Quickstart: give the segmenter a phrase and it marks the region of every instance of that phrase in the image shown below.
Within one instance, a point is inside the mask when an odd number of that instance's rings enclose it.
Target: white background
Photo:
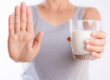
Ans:
[[[15,5],[19,5],[22,1],[25,1],[28,5],[32,5],[37,4],[43,1],[44,0],[0,0],[0,80],[22,80],[20,79],[20,75],[22,72],[22,68],[21,63],[16,63],[11,60],[8,55],[7,46],[8,29],[8,18],[9,14],[13,12],[14,8]],[[71,2],[77,5],[82,6],[80,5],[85,6],[92,6],[97,8],[101,14],[103,23],[103,29],[107,34],[107,41],[104,54],[103,55],[101,59],[94,61],[90,62],[90,75],[89,73],[90,77],[90,80],[110,80],[110,19],[109,21],[110,17],[110,5],[109,7],[110,1],[108,0],[71,0]]]

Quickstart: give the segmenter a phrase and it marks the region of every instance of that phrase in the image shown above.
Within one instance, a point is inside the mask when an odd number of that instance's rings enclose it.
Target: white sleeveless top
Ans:
[[[38,55],[32,62],[28,63],[24,63],[23,65],[27,67],[24,67],[24,73],[22,75],[22,79],[25,80],[89,80],[88,77],[88,62],[86,61],[74,60],[73,57],[71,45],[71,43],[66,41],[67,37],[69,37],[70,36],[69,21],[62,25],[58,26],[54,26],[45,21],[40,15],[38,10],[35,6],[30,7],[32,8],[34,23],[34,28],[35,34],[36,34],[41,31],[45,32],[44,33],[44,34],[40,51]],[[74,18],[75,19],[81,19],[83,18],[83,14],[84,8],[82,7],[78,7],[77,10],[76,14]]]

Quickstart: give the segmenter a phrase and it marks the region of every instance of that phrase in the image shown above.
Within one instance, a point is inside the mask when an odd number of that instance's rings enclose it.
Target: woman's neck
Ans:
[[[45,0],[45,3],[46,7],[52,10],[62,10],[67,8],[70,7],[71,4],[70,4],[69,0]]]

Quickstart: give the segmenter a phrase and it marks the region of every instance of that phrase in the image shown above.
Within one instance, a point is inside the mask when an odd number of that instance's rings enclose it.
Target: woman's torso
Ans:
[[[38,55],[33,61],[34,62],[28,63],[28,64],[24,71],[23,75],[22,76],[23,80],[88,80],[88,62],[84,61],[75,60],[74,61],[71,47],[71,43],[66,41],[67,37],[69,37],[70,36],[69,21],[62,25],[58,26],[54,26],[45,21],[40,15],[38,9],[37,10],[36,6],[32,6],[33,15],[34,21],[34,26],[35,34],[36,34],[41,31],[45,32],[44,33],[44,34],[40,51]],[[82,19],[82,17],[83,9],[85,8],[79,7],[77,10],[75,17],[76,18]]]

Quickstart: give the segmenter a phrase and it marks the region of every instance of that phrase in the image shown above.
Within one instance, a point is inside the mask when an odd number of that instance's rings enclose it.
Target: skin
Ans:
[[[18,6],[15,7],[15,19],[14,21],[14,16],[12,15],[9,16],[9,29],[8,46],[9,55],[14,61],[19,62],[31,62],[38,54],[40,50],[40,46],[42,42],[43,32],[40,32],[36,35],[34,35],[33,25],[32,12],[30,7],[26,6],[27,5],[23,2],[20,7]],[[74,17],[77,7],[73,5],[67,0],[45,0],[45,2],[36,6],[37,7],[38,7],[40,14],[44,20],[45,20],[49,23],[55,26],[63,24],[69,20],[70,18]],[[91,55],[96,59],[101,57],[102,53],[104,50],[105,40],[106,36],[105,32],[101,31],[99,32],[95,32],[91,34],[92,38],[90,39],[85,39],[86,49],[91,51]],[[100,16],[98,11],[96,9],[92,8],[87,8],[86,10],[85,8],[84,19],[100,20]],[[67,39],[70,43],[71,39],[70,37],[69,37]]]
[[[17,62],[29,62],[33,60],[38,53],[40,49],[41,42],[43,34],[42,32],[39,32],[35,37],[33,27],[33,22],[31,8],[26,6],[26,4],[24,3],[22,3],[21,6],[22,7],[16,6],[15,11],[15,23],[13,20],[13,15],[10,15],[9,18],[9,31],[8,46],[9,54],[12,59]]]

